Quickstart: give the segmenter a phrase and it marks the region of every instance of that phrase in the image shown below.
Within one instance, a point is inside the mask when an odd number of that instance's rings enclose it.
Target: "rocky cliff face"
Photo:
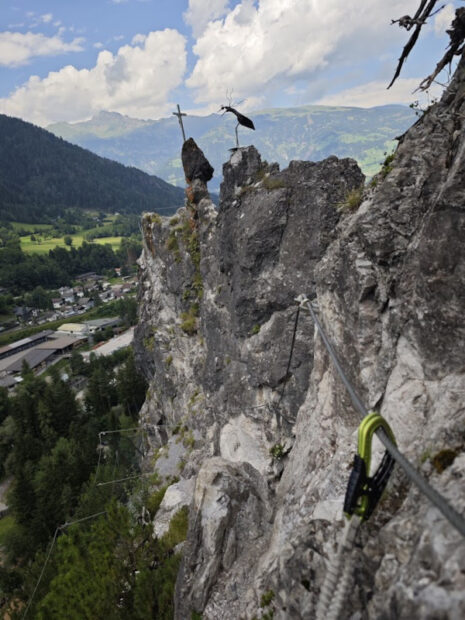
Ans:
[[[358,392],[369,407],[376,407],[391,425],[401,449],[460,512],[465,513],[465,317],[465,133],[465,64],[463,59],[452,84],[443,98],[404,135],[392,163],[381,174],[355,214],[346,214],[337,208],[364,179],[354,161],[331,158],[318,163],[294,162],[284,171],[263,162],[254,147],[236,150],[225,167],[219,211],[215,211],[202,180],[194,179],[188,189],[186,207],[169,221],[148,214],[143,218],[144,249],[140,262],[141,317],[136,336],[136,357],[152,383],[140,419],[149,426],[152,449],[143,466],[165,477],[180,476],[165,498],[154,528],[160,533],[178,507],[190,504],[190,526],[176,592],[177,618],[184,620],[195,610],[205,619],[312,618],[329,556],[341,534],[342,502],[360,421],[306,312],[301,311],[290,358],[297,306],[294,298],[302,292],[315,300],[321,320]],[[344,618],[465,618],[465,543],[460,536],[397,469],[386,495],[373,517],[361,528],[354,583]]]

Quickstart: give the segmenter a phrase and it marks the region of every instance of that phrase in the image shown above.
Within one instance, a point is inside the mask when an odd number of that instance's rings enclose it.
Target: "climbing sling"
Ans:
[[[321,591],[316,613],[316,620],[338,620],[351,583],[355,559],[354,550],[355,539],[361,523],[369,518],[380,499],[386,486],[395,462],[391,455],[386,451],[380,464],[373,476],[369,476],[371,460],[373,435],[378,428],[382,427],[395,445],[394,436],[386,420],[376,412],[371,412],[362,421],[358,430],[358,449],[348,483],[344,503],[344,512],[346,519],[343,535],[336,552],[329,563]]]

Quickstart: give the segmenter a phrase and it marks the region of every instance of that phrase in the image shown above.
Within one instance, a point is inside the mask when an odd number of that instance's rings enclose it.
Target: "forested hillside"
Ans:
[[[0,475],[8,474],[13,480],[9,495],[9,513],[0,532],[2,563],[0,567],[0,606],[2,617],[47,620],[98,618],[143,620],[154,617],[166,620],[173,617],[173,590],[180,559],[176,546],[185,538],[187,529],[187,510],[178,511],[165,536],[156,539],[148,525],[157,512],[167,487],[153,476],[147,477],[139,471],[138,456],[146,441],[143,433],[134,428],[139,408],[145,397],[146,382],[136,369],[131,351],[124,348],[108,357],[93,357],[86,363],[78,352],[74,350],[66,370],[69,376],[65,381],[56,368],[52,368],[47,378],[35,376],[28,367],[23,368],[22,382],[13,397],[0,387]],[[77,399],[71,383],[79,380],[87,383],[83,400]]]
[[[18,119],[0,115],[0,219],[28,222],[44,221],[44,217],[57,217],[67,208],[96,209],[106,212],[139,213],[145,210],[166,212],[183,204],[183,191],[156,177],[98,156],[55,136],[49,132]]]

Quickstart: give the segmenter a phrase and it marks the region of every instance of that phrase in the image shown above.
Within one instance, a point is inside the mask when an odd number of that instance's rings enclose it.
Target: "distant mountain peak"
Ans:
[[[394,138],[402,134],[415,120],[415,113],[404,105],[391,105],[369,108],[314,105],[304,105],[292,108],[271,108],[250,113],[256,124],[256,133],[243,128],[238,129],[241,147],[253,143],[267,161],[276,161],[285,168],[291,160],[306,160],[319,161],[331,155],[355,158],[367,176],[375,175],[385,158],[385,152],[395,147]],[[102,111],[91,120],[80,125],[50,127],[51,131],[98,154],[138,168],[161,177],[169,183],[184,187],[184,176],[180,157],[182,138],[175,116],[151,121],[138,120],[112,112]],[[190,113],[184,120],[186,135],[193,137],[217,172],[208,186],[211,191],[219,191],[222,166],[229,156],[228,149],[235,145],[234,119],[216,114],[201,117]]]
[[[92,118],[95,119],[118,118],[131,118],[118,112],[106,110],[100,110],[95,114],[94,114]]]
[[[124,115],[114,111],[100,110],[93,115],[90,119],[73,123],[55,123],[48,126],[47,129],[56,135],[70,141],[82,145],[81,140],[91,137],[96,137],[104,139],[115,138],[126,134],[142,127],[152,124],[155,121],[137,119]]]

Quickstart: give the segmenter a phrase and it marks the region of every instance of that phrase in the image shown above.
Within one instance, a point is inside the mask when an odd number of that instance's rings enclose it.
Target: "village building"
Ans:
[[[19,376],[7,375],[8,376],[0,377],[0,387],[6,388],[8,391],[12,391],[22,380],[23,379]]]
[[[38,324],[49,323],[47,322],[58,320],[59,316],[57,312],[50,311],[46,311],[40,315],[40,317],[37,321]]]
[[[61,296],[64,303],[74,303],[75,299],[74,290],[70,288],[63,287],[59,289],[59,292]]]
[[[51,337],[54,332],[51,330],[44,330],[34,335],[17,341],[11,344],[4,346],[0,348],[0,360],[9,357],[27,349],[29,349],[41,343],[47,341]]]
[[[21,349],[23,341],[18,341],[20,345],[13,354],[0,359],[0,385],[9,389],[13,389],[17,383],[15,376],[20,376],[25,362],[35,373],[45,369],[58,358],[71,354],[72,350],[84,342],[86,338],[61,335],[57,332],[51,332],[49,329],[46,340],[42,340],[43,335],[40,335],[40,341],[33,342],[33,348]]]
[[[113,300],[114,299],[114,295],[112,290],[106,290],[108,291],[104,291],[100,294],[100,298],[103,303],[106,303]]]
[[[61,335],[67,334],[72,336],[79,337],[87,337],[89,332],[86,323],[64,323],[57,329],[57,333]]]
[[[76,309],[80,312],[84,312],[94,307],[94,301],[88,297],[83,297],[81,298],[80,298],[76,305]]]
[[[45,368],[47,364],[47,360],[54,356],[54,350],[39,350],[34,348],[29,350],[20,352],[10,357],[0,360],[0,377],[4,378],[8,375],[13,375],[21,373],[25,361],[31,369]]]
[[[110,327],[114,328],[121,324],[121,319],[118,317],[108,317],[110,318],[105,318],[86,321],[85,324],[90,334],[105,330],[105,329]]]
[[[95,289],[100,282],[104,280],[104,276],[98,275],[94,272],[88,272],[78,275],[75,279],[80,282],[84,288],[90,291]]]
[[[55,355],[59,355],[70,354],[72,350],[76,348],[85,342],[87,338],[80,338],[75,336],[65,335],[61,335],[56,332],[57,337],[51,339],[38,345],[36,348],[42,350],[50,350],[54,351]]]

